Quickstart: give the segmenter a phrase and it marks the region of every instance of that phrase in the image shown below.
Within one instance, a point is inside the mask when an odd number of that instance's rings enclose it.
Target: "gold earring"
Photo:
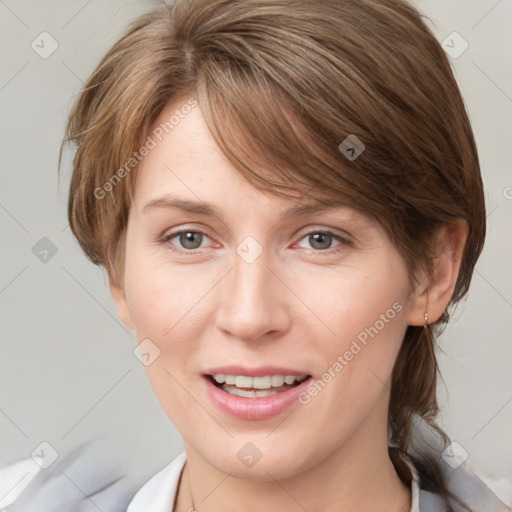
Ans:
[[[426,329],[428,325],[428,288],[426,291],[426,302],[425,307],[424,324],[424,329]]]

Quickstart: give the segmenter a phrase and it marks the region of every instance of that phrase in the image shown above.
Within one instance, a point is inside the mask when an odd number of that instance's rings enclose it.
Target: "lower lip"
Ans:
[[[308,387],[311,381],[311,377],[309,377],[294,387],[282,392],[266,397],[252,398],[242,397],[230,394],[215,386],[208,376],[203,376],[206,383],[208,393],[213,402],[225,413],[240,419],[247,420],[263,420],[271,418],[280,414],[298,400],[299,395]]]

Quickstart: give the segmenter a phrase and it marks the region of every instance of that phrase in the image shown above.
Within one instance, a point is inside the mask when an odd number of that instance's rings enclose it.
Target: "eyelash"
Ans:
[[[313,230],[306,233],[299,239],[299,241],[314,234],[319,234],[326,235],[340,242],[335,248],[319,249],[318,250],[310,249],[309,252],[325,256],[338,253],[344,246],[353,246],[353,243],[348,239],[327,229],[328,230]],[[164,236],[162,242],[167,245],[171,251],[179,254],[192,255],[200,254],[201,249],[194,249],[188,250],[178,249],[172,245],[169,241],[183,233],[190,233],[199,234],[205,237],[209,238],[207,234],[199,230],[183,229]]]

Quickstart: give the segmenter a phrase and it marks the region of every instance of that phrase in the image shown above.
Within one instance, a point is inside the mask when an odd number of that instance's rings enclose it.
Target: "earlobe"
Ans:
[[[433,275],[426,279],[423,285],[418,286],[414,294],[413,304],[408,315],[408,325],[424,326],[426,314],[429,325],[439,319],[447,307],[453,295],[459,271],[468,232],[467,224],[463,219],[459,219],[452,224],[441,227],[437,235],[437,249],[434,261]]]
[[[109,276],[109,287],[118,312],[118,314],[121,320],[126,327],[133,330],[134,329],[131,315],[126,298],[125,292],[122,286],[111,276]]]

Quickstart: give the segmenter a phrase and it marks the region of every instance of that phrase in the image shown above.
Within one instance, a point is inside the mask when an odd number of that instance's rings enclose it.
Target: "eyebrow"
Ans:
[[[164,196],[154,199],[145,204],[142,211],[145,213],[152,210],[160,208],[166,208],[170,209],[175,208],[186,212],[209,217],[217,217],[222,218],[222,215],[216,206],[210,203],[199,201],[194,201],[175,198],[168,196]],[[297,216],[301,216],[341,207],[344,205],[338,206],[321,202],[313,202],[294,205],[283,212],[282,219]]]

